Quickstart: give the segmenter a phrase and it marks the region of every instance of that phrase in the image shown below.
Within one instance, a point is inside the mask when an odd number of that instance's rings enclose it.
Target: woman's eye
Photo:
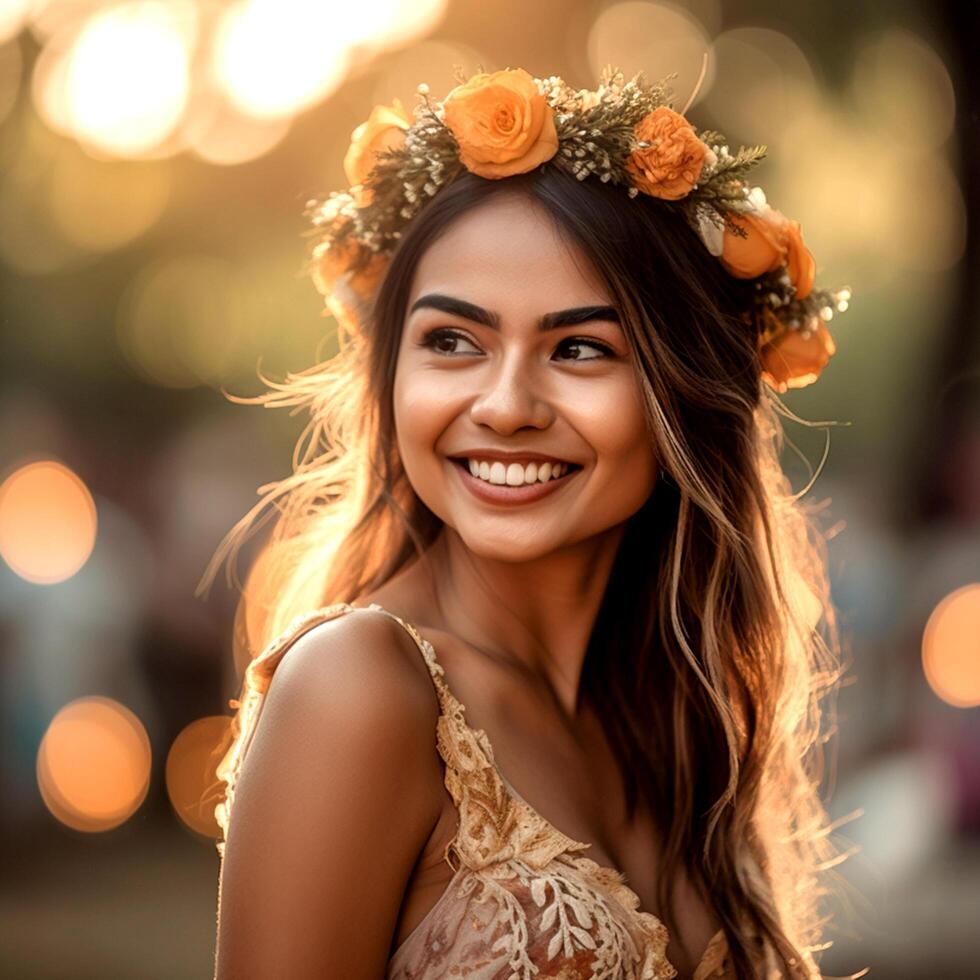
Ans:
[[[420,343],[422,347],[430,349],[442,355],[468,354],[472,351],[459,350],[457,346],[460,342],[469,345],[478,351],[470,340],[462,332],[448,328],[434,328],[424,334]],[[575,356],[565,359],[577,361],[597,360],[615,356],[615,351],[606,345],[593,340],[572,337],[566,338],[559,344],[557,349],[577,352],[585,348],[599,351],[599,356]]]
[[[465,335],[458,331],[445,328],[437,328],[426,332],[421,341],[421,347],[429,348],[440,354],[446,355],[460,353],[455,348],[455,344],[459,341],[471,343]]]
[[[562,348],[576,350],[583,348],[589,348],[600,351],[600,356],[576,357],[571,359],[578,361],[602,359],[604,357],[609,357],[614,356],[614,351],[604,344],[583,338],[566,338],[558,347]]]

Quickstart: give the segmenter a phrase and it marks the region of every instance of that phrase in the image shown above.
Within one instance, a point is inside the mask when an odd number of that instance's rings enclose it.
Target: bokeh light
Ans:
[[[335,20],[346,31],[356,56],[362,53],[373,55],[390,48],[404,48],[435,28],[446,12],[449,0],[368,0],[368,2],[351,5],[350,12],[344,12],[342,20]]]
[[[19,43],[15,39],[4,43],[0,43],[0,124],[7,117],[15,104],[20,88],[23,61]]]
[[[867,125],[875,130],[876,139],[891,152],[896,144],[918,154],[925,153],[943,144],[952,134],[956,109],[956,99],[950,75],[940,55],[921,37],[907,30],[889,29],[864,42],[857,52],[851,84],[852,97]]]
[[[25,580],[37,584],[54,584],[70,578],[85,564],[94,546],[97,527],[97,514],[93,498],[82,480],[67,467],[53,460],[43,460],[20,466],[0,484],[0,555],[15,573]]]
[[[769,202],[786,210],[796,200],[807,210],[790,216],[801,218],[809,247],[818,255],[818,275],[828,262],[850,269],[848,277],[866,290],[908,283],[907,272],[936,272],[946,270],[961,258],[966,242],[966,213],[962,190],[945,157],[937,154],[919,156],[914,164],[902,153],[882,152],[880,137],[852,113],[827,108],[802,115],[785,126],[780,152],[785,164],[769,185]]]
[[[148,380],[166,387],[190,387],[205,383],[219,383],[226,374],[246,317],[244,286],[233,264],[215,257],[195,254],[159,261],[142,270],[121,298],[117,323],[117,335],[124,354],[131,365]]]
[[[152,227],[162,215],[170,197],[172,179],[166,165],[153,162],[95,161],[78,151],[61,153],[54,161],[48,177],[46,200],[56,227],[67,241],[91,252],[108,252],[132,242]]]
[[[199,90],[187,112],[181,128],[181,136],[189,149],[199,158],[216,165],[227,166],[241,164],[258,158],[270,152],[283,140],[290,129],[293,117],[289,116],[266,120],[260,120],[246,115],[230,105],[221,92]]]
[[[349,65],[351,39],[348,21],[369,4],[310,4],[300,0],[245,0],[228,7],[216,31],[213,48],[213,73],[231,101],[242,113],[261,119],[277,118],[295,113],[319,100],[339,85],[345,76]]]
[[[110,698],[94,696],[74,700],[58,712],[44,734],[37,755],[37,782],[44,803],[53,816],[65,825],[84,832],[107,831],[126,821],[142,803],[148,791],[151,767],[151,747],[143,725],[132,711]]]
[[[52,96],[64,98],[63,115],[72,133],[85,144],[109,154],[131,156],[153,149],[171,133],[181,119],[189,92],[189,59],[194,36],[193,20],[196,9],[192,3],[176,2],[165,4],[151,0],[139,0],[102,9],[85,22],[65,56],[63,72],[52,72],[51,81],[64,86]]]
[[[264,249],[258,247],[234,259],[194,252],[161,258],[147,264],[131,281],[121,295],[116,314],[117,340],[128,363],[142,379],[167,387],[220,386],[240,381],[255,381],[260,357],[277,364],[308,363],[326,329],[316,313],[318,295],[298,273],[296,253],[277,249],[274,242]]]
[[[770,119],[789,123],[803,115],[813,112],[818,103],[819,91],[811,61],[797,43],[785,34],[769,28],[746,27],[725,31],[713,41],[710,62],[715,65],[716,76],[724,82],[713,86],[706,97],[706,102],[714,118],[723,122],[722,130],[731,142],[774,145],[779,141],[781,126],[766,125]],[[762,133],[761,126],[765,126],[765,139]]]
[[[642,0],[629,0],[609,6],[598,15],[589,32],[586,47],[589,66],[595,81],[587,87],[594,87],[604,66],[608,63],[618,66],[629,78],[640,70],[650,82],[673,72],[678,76],[669,83],[679,102],[673,107],[680,112],[693,90],[702,68],[703,56],[710,48],[710,37],[705,25],[691,13],[673,4],[646,2]],[[701,99],[715,77],[716,65],[709,58],[705,78],[694,104]]]
[[[209,837],[217,837],[219,829],[214,816],[214,807],[217,800],[212,799],[216,783],[217,749],[226,735],[231,720],[230,716],[207,716],[196,720],[187,725],[174,740],[166,760],[165,775],[168,796],[176,814],[183,823],[194,831]]]
[[[980,583],[971,583],[952,592],[939,602],[929,617],[924,631],[922,645],[922,663],[925,676],[931,688],[942,700],[955,707],[974,707],[980,704]]]
[[[55,36],[78,31],[87,19],[106,6],[105,0],[71,0],[71,2],[60,2],[60,0],[26,0],[30,9],[27,19],[27,26],[30,32],[39,43],[43,43]]]
[[[35,0],[4,0],[0,5],[0,43],[16,37],[26,22],[33,6],[35,5]]]
[[[467,72],[475,72],[478,64],[489,65],[492,60],[485,53],[465,44],[440,40],[426,40],[388,56],[380,66],[369,104],[391,104],[394,98],[398,98],[409,112],[417,103],[416,90],[419,83],[427,82],[434,97],[443,98],[458,83],[453,74],[452,65],[462,65]]]
[[[403,0],[365,0],[350,4],[313,4],[300,0],[242,0],[226,9],[214,35],[211,66],[212,77],[238,111],[261,120],[278,119],[304,110],[337,88],[355,64],[392,45],[403,47],[432,28],[444,14],[447,0],[408,3]]]
[[[31,114],[15,115],[8,125],[19,129],[16,145],[9,149],[5,161],[4,179],[0,183],[0,259],[11,268],[24,275],[45,274],[62,270],[85,262],[91,253],[66,239],[56,223],[49,201],[49,179],[52,172],[51,161],[61,153],[70,150],[78,151],[76,147],[60,139]]]

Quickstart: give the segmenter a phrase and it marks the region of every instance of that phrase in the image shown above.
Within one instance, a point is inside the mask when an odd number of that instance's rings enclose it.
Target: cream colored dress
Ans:
[[[390,958],[385,976],[391,980],[433,980],[446,977],[467,977],[473,980],[530,980],[535,977],[577,980],[669,980],[678,974],[666,956],[669,935],[662,921],[640,908],[640,900],[617,870],[597,864],[583,853],[592,845],[569,838],[554,827],[521,798],[498,771],[486,732],[468,727],[464,707],[450,691],[432,645],[410,624],[377,604],[371,604],[403,626],[420,649],[441,704],[436,733],[438,751],[445,764],[445,784],[459,812],[458,830],[444,854],[455,874],[441,897]],[[237,743],[218,771],[228,782],[225,801],[215,809],[219,824],[226,833],[237,775],[255,727],[272,675],[290,645],[305,632],[356,607],[341,602],[298,618],[247,667]],[[733,980],[724,930],[719,930],[711,939],[694,973],[694,980]]]

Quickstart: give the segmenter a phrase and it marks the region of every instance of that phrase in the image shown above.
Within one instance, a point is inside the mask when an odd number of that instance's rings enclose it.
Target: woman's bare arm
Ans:
[[[293,644],[276,670],[240,774],[229,823],[221,871],[215,980],[321,980],[328,977],[377,980],[383,977],[398,916],[411,871],[441,812],[441,769],[434,745],[438,705],[432,684],[408,658],[421,655],[404,630],[382,612],[360,609],[315,627]]]

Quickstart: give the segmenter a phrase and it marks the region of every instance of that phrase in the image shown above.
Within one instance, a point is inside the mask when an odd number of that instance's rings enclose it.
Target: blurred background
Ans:
[[[334,323],[302,269],[307,247],[303,207],[314,194],[346,187],[341,163],[352,132],[376,102],[412,104],[421,80],[440,98],[455,84],[452,71],[518,67],[592,88],[607,61],[654,80],[675,71],[676,108],[683,106],[709,51],[708,73],[689,115],[698,126],[719,129],[733,146],[767,144],[770,155],[753,175],[773,205],[800,222],[824,287],[852,287],[850,310],[831,325],[839,350],[817,384],[783,398],[804,421],[834,421],[825,467],[807,496],[825,507],[833,587],[851,669],[838,698],[827,802],[854,854],[839,868],[857,896],[832,927],[822,969],[898,979],[978,977],[980,894],[980,309],[977,296],[980,128],[974,4],[885,0],[788,4],[781,0],[694,0],[684,3],[583,0],[362,0],[349,4],[295,0],[0,0],[0,975],[24,980],[211,977],[218,873],[213,814],[201,804],[210,752],[228,722],[242,667],[231,655],[235,593],[221,574],[206,597],[194,591],[221,538],[256,501],[257,487],[287,474],[304,419],[233,403],[221,390],[254,396],[267,378],[306,368],[335,350]],[[789,421],[784,467],[800,490],[828,449],[825,430]],[[238,563],[244,575],[262,536]]]

